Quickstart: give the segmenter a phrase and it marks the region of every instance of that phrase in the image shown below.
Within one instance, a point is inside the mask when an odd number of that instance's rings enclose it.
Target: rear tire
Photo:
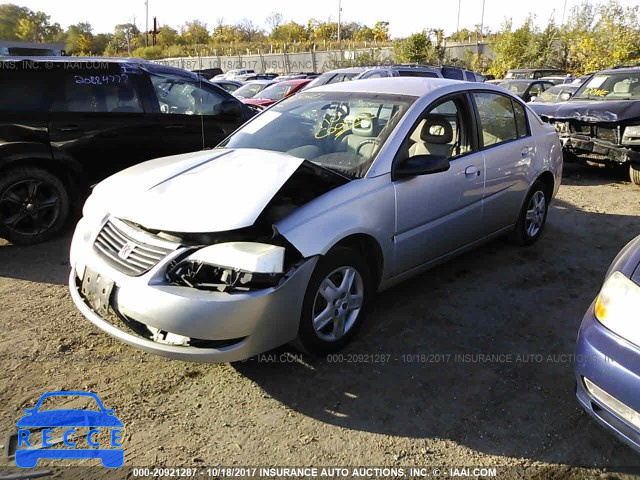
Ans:
[[[510,235],[509,239],[518,245],[525,246],[531,245],[537,241],[542,234],[546,222],[550,198],[545,184],[539,180],[536,180],[527,195],[515,227]]]
[[[24,167],[10,170],[4,173],[0,181],[0,237],[5,238],[15,245],[30,245],[40,243],[50,239],[60,232],[66,223],[70,212],[70,198],[69,193],[63,182],[56,176],[46,170],[35,167]]]
[[[372,293],[373,282],[368,265],[356,250],[345,248],[337,248],[320,258],[311,277],[304,298],[297,341],[293,345],[304,351],[318,355],[325,355],[343,348],[356,334],[362,324],[365,309]]]
[[[640,164],[635,163],[631,163],[629,167],[629,174],[631,182],[636,185],[640,186]]]

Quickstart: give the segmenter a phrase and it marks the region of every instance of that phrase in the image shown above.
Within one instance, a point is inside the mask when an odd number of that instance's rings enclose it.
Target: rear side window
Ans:
[[[85,74],[81,72],[65,72],[62,81],[62,98],[55,100],[52,111],[66,112],[113,113],[142,113],[143,109],[141,101],[131,75],[121,74],[89,72]]]
[[[503,95],[483,92],[484,93],[474,93],[473,96],[477,107],[480,123],[481,138],[483,146],[487,147],[496,145],[513,140],[518,139],[518,129],[511,99]]]
[[[522,138],[528,136],[529,134],[528,120],[525,108],[519,103],[515,101],[513,101],[514,112],[516,121],[517,130],[518,138]]]
[[[46,112],[48,109],[48,84],[45,75],[22,72],[3,72],[0,78],[0,111],[5,112]]]
[[[442,74],[444,78],[446,78],[458,80],[464,80],[463,74],[462,70],[458,68],[448,67],[442,67]]]
[[[181,79],[152,75],[151,80],[157,96],[159,104],[159,111],[165,114],[208,115],[217,115],[224,97],[212,90]]]
[[[398,71],[399,76],[406,77],[419,77],[434,78],[438,78],[438,75],[434,72],[414,70],[402,70]]]

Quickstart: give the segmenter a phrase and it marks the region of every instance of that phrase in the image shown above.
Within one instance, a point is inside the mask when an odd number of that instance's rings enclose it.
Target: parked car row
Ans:
[[[289,342],[310,353],[325,354],[342,348],[356,336],[374,294],[503,234],[519,245],[531,245],[542,237],[550,204],[559,189],[564,155],[630,165],[631,179],[640,185],[640,69],[618,69],[595,73],[580,86],[532,78],[513,78],[498,86],[484,84],[478,74],[450,67],[405,66],[341,69],[313,78],[235,80],[227,77],[207,81],[203,75],[141,61],[57,58],[3,62],[0,80],[0,235],[19,245],[48,239],[62,228],[91,185],[99,180],[85,204],[71,244],[69,286],[73,302],[86,318],[103,331],[136,348],[175,359],[202,362],[225,362],[245,359]],[[640,308],[640,236],[615,258],[600,292],[584,318],[577,341],[576,394],[582,406],[603,425],[640,451],[640,331],[636,325]],[[251,105],[269,108],[258,115]],[[234,72],[245,79],[256,73]]]

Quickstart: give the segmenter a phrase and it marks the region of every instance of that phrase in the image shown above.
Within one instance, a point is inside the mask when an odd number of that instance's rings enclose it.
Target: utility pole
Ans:
[[[481,23],[480,26],[480,35],[482,39],[483,34],[484,20],[485,4],[485,0],[483,0],[482,5]]]
[[[563,26],[565,21],[565,17],[567,5],[567,0],[564,0],[563,13],[562,12],[561,26]]]
[[[338,20],[337,33],[338,39],[339,49],[342,50],[341,39],[341,0],[338,0]]]
[[[460,30],[460,20],[461,4],[461,0],[458,0],[458,10],[457,21],[457,25],[456,32],[459,32]]]
[[[149,45],[149,4],[148,0],[145,0],[145,11],[146,9],[145,16],[145,46],[148,47]]]

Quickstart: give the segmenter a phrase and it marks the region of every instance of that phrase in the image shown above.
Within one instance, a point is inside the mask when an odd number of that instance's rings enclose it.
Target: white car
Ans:
[[[561,183],[562,151],[555,129],[538,118],[519,98],[496,86],[442,79],[400,78],[367,80],[320,86],[284,100],[248,122],[216,149],[154,160],[125,170],[98,184],[86,204],[72,242],[70,288],[74,303],[93,324],[122,341],[149,352],[189,361],[224,362],[244,359],[291,341],[317,355],[337,350],[351,340],[362,323],[364,311],[374,294],[495,237],[509,234],[518,244],[529,245],[541,238],[549,205]]]

